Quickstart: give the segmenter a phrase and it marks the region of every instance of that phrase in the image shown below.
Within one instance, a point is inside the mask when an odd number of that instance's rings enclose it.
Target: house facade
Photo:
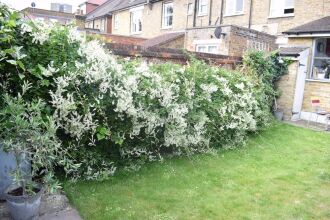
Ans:
[[[89,0],[87,1],[86,1],[82,3],[78,6],[77,13],[79,15],[85,15],[93,11],[99,6],[106,2],[106,0]]]
[[[290,29],[283,32],[284,35],[289,38],[287,46],[280,49],[283,51],[297,51],[291,55],[286,52],[282,52],[282,55],[286,57],[292,57],[294,63],[290,65],[290,69],[289,74],[280,81],[279,87],[282,91],[282,95],[279,99],[279,107],[284,111],[286,119],[302,119],[316,121],[324,124],[326,120],[326,114],[317,114],[318,109],[324,112],[330,112],[330,24],[330,17],[328,16]]]
[[[109,0],[104,3],[96,8],[91,12],[86,15],[85,22],[85,27],[86,29],[95,30],[101,33],[106,33],[111,34],[113,29],[112,26],[112,12],[117,5],[120,4],[122,0]]]
[[[135,8],[127,7],[120,7],[115,8],[113,14],[117,19],[113,19],[114,34],[131,35],[138,35],[148,38],[154,37],[170,31],[174,31],[195,28],[224,25],[236,25],[275,35],[283,36],[282,32],[298,25],[321,18],[329,14],[330,10],[330,2],[322,0],[224,0],[188,0],[154,1],[150,0],[140,1],[136,0]],[[141,30],[137,30],[133,27],[138,20],[141,24]],[[287,43],[287,39],[279,39],[279,44],[283,44]],[[313,9],[306,13],[306,7]]]

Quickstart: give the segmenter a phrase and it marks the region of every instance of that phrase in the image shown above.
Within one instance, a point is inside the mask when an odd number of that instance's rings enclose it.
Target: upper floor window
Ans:
[[[115,14],[114,17],[114,29],[116,29],[116,31],[119,27],[119,18],[117,14]]]
[[[188,3],[187,13],[188,15],[192,15],[193,13],[193,4],[192,3]]]
[[[100,24],[101,22],[100,27],[100,31],[103,32],[105,31],[106,20],[105,19],[101,19],[101,20]]]
[[[226,0],[226,15],[228,16],[232,15],[236,15],[243,14],[244,2],[244,0]]]
[[[270,11],[270,17],[279,17],[290,16],[294,15],[294,0],[271,0]]]
[[[172,27],[173,19],[173,3],[164,3],[163,6],[163,13],[162,24],[163,28],[168,28]]]
[[[131,13],[131,33],[133,34],[137,34],[142,32],[142,9],[138,9],[140,10],[132,10]]]
[[[203,15],[207,15],[208,11],[207,13],[208,7],[208,0],[198,0],[198,14],[199,16]]]

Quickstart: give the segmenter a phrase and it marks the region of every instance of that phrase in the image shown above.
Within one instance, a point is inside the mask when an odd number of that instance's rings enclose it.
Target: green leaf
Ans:
[[[100,140],[98,141],[105,139],[106,136],[102,134],[98,133],[95,135],[97,136],[97,140]]]
[[[49,80],[45,79],[41,80],[41,85],[44,86],[49,86],[50,84]]]
[[[25,71],[25,67],[23,63],[19,60],[16,61],[20,68]]]
[[[7,60],[7,62],[13,65],[17,66],[17,62],[14,60]]]
[[[24,79],[25,78],[24,74],[18,74],[20,79]]]

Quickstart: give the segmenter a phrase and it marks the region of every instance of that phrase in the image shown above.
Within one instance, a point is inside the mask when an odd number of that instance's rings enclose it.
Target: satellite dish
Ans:
[[[215,37],[219,39],[221,36],[222,32],[222,28],[220,26],[216,28],[214,32]]]
[[[32,2],[31,5],[32,8],[35,8],[36,6],[35,2]]]

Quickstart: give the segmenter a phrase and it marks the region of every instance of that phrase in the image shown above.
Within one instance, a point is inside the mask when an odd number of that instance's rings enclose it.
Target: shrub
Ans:
[[[273,107],[274,99],[279,96],[278,91],[276,87],[276,83],[282,76],[288,72],[288,65],[292,62],[288,59],[282,58],[279,55],[278,51],[275,51],[269,54],[265,53],[261,51],[251,51],[246,53],[243,57],[243,61],[244,67],[243,71],[247,72],[252,71],[251,75],[254,77],[255,83],[261,87],[260,90],[264,97],[266,103],[265,104],[269,106],[269,108]]]
[[[44,115],[51,116],[54,120],[57,128],[57,136],[62,142],[61,147],[69,152],[72,160],[82,165],[74,172],[74,176],[90,179],[97,178],[105,178],[113,173],[118,165],[136,169],[143,161],[162,159],[162,155],[190,155],[197,152],[208,152],[221,147],[230,147],[242,142],[249,132],[256,131],[270,119],[269,109],[265,105],[265,97],[269,96],[264,85],[269,80],[257,82],[262,84],[257,86],[255,79],[249,75],[243,75],[237,71],[231,71],[207,65],[193,58],[186,66],[171,64],[148,65],[138,60],[120,60],[106,50],[98,40],[87,40],[72,26],[67,27],[39,22],[17,22],[12,38],[16,44],[1,44],[1,49],[5,46],[20,53],[19,57],[8,54],[2,59],[16,61],[5,63],[0,69],[4,77],[1,78],[2,90],[14,96],[21,92],[21,85],[29,85],[30,89],[24,95],[25,100],[41,99],[46,103],[42,111]]]

